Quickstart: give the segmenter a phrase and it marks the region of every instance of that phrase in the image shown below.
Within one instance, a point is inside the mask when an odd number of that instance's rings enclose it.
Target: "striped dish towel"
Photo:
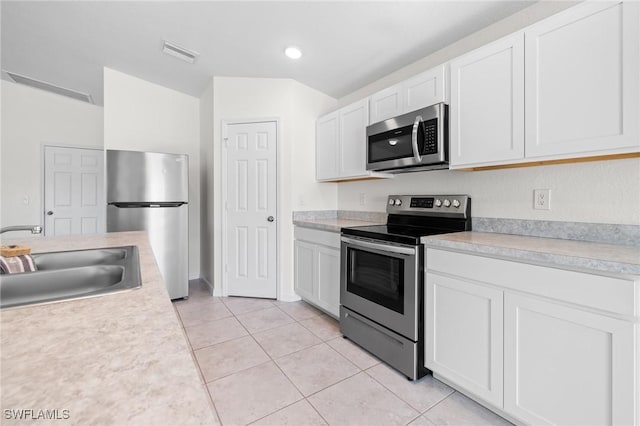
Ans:
[[[10,257],[0,256],[0,274],[7,274],[27,272],[31,272],[36,270],[36,267],[31,255],[23,255],[19,256],[14,256]]]

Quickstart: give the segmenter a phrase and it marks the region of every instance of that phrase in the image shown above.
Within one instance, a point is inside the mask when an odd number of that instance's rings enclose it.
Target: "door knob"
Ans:
[[[270,222],[274,222],[274,217],[272,216],[270,216],[266,219]]]
[[[55,213],[52,211],[47,211],[46,215],[47,214],[49,216],[53,215]]]

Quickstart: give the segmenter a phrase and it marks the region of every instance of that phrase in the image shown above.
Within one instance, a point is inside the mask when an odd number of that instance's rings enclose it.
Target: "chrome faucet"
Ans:
[[[4,227],[0,229],[0,234],[7,232],[14,231],[31,231],[32,234],[40,234],[42,231],[42,226],[38,225],[29,225],[23,226],[25,225],[21,226],[10,226]]]

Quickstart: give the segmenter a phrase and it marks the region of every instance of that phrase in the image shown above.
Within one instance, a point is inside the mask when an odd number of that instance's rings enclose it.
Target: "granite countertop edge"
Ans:
[[[377,225],[384,222],[380,222],[351,219],[342,219],[334,218],[332,219],[321,219],[293,220],[293,224],[296,226],[312,229],[327,231],[336,233],[340,233],[341,228],[358,226]]]
[[[499,258],[505,260],[523,261],[541,266],[562,267],[585,272],[603,273],[629,277],[633,279],[640,279],[640,248],[633,246],[620,246],[579,241],[505,234],[481,233],[471,231],[462,233],[444,234],[433,236],[423,237],[420,241],[429,247],[448,249]],[[554,245],[568,244],[573,244],[576,248],[587,249],[593,247],[594,251],[605,246],[609,249],[623,254],[627,257],[637,254],[639,263],[623,262],[593,255],[585,256],[554,252]],[[541,244],[549,245],[547,251],[534,250],[531,246]],[[482,241],[483,234],[490,236],[492,241]],[[466,235],[475,241],[465,241],[460,239]],[[521,245],[514,248],[514,241]],[[506,244],[501,244],[499,240],[503,240]]]

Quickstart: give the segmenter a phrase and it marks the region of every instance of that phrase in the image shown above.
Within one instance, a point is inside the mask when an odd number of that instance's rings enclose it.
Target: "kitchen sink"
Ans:
[[[141,287],[138,247],[134,246],[32,254],[37,271],[24,273],[0,275],[0,308],[4,308],[68,300],[77,298],[92,297]]]

